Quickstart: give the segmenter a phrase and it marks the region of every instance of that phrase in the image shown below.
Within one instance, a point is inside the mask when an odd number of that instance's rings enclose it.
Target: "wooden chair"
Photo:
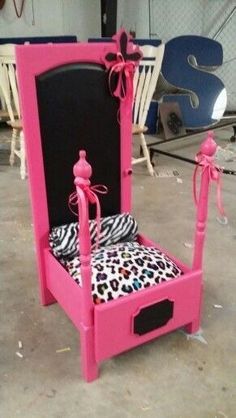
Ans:
[[[159,45],[161,46],[156,47],[149,45],[142,46],[140,49],[143,53],[143,57],[135,73],[134,80],[134,93],[133,116],[133,122],[132,131],[133,135],[137,135],[139,139],[143,157],[137,158],[133,158],[132,163],[133,165],[139,163],[146,162],[148,171],[151,176],[155,176],[155,172],[151,163],[149,152],[146,144],[145,133],[148,129],[145,125],[151,101],[155,90],[161,67],[164,51],[164,44]]]
[[[1,65],[0,68],[0,87],[1,109],[1,115],[4,120],[9,120],[10,117],[14,117],[12,108],[11,97],[11,92],[10,83],[8,75],[7,69]],[[11,45],[3,45],[3,48],[0,44],[0,58],[1,56],[5,57],[7,52],[7,54],[8,58],[12,58],[12,52],[14,55],[14,50]]]
[[[9,120],[9,114],[6,107],[5,96],[3,93],[1,85],[4,80],[2,80],[2,82],[0,84],[0,121],[5,121]],[[5,86],[9,89],[10,87],[9,85]]]
[[[136,241],[123,242],[94,249],[90,227],[94,224],[97,238],[100,244],[102,218],[122,216],[131,211],[132,109],[132,76],[133,60],[138,60],[139,52],[127,39],[127,34],[121,31],[115,38],[116,43],[98,44],[48,45],[17,47],[17,62],[28,162],[29,178],[39,277],[41,304],[46,305],[58,302],[73,322],[80,335],[82,374],[87,381],[93,381],[98,375],[98,366],[104,360],[180,327],[185,327],[190,334],[199,330],[202,292],[202,260],[206,221],[210,169],[203,169],[197,213],[193,266],[186,265],[139,232]],[[61,239],[68,228],[74,229],[75,257],[61,260],[50,245],[50,238],[58,228],[62,233]],[[210,138],[201,151],[207,162],[212,161],[215,145]],[[78,205],[78,224],[73,224],[77,219],[69,210],[68,199],[74,189],[70,202]],[[115,77],[115,92],[120,87],[125,96],[121,98],[114,97],[114,86],[110,84],[112,72]],[[138,259],[135,266],[130,257],[129,248],[133,248]],[[108,193],[98,198],[96,192],[102,192],[101,185],[107,185]],[[146,253],[154,255],[156,263],[148,265],[151,256]],[[108,257],[116,257],[115,261],[108,266]],[[109,268],[109,275],[101,270]],[[100,261],[95,268],[96,256]],[[103,268],[101,264],[104,254],[105,258]],[[126,280],[121,289],[119,283]],[[96,292],[96,285],[99,289],[99,298]],[[165,267],[169,269],[166,277]]]
[[[20,174],[22,179],[25,179],[26,175],[26,168],[25,153],[24,138],[20,110],[18,90],[17,79],[16,75],[15,52],[15,45],[11,44],[6,45],[0,45],[0,83],[6,106],[7,111],[10,119],[8,123],[12,128],[11,150],[10,155],[10,164],[13,165],[15,160],[15,154],[20,160]],[[17,142],[19,142],[19,147],[17,147]]]

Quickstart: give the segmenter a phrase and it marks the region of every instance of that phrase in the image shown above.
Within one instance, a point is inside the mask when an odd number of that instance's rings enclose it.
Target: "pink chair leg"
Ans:
[[[50,291],[45,287],[43,288],[41,285],[40,292],[40,300],[41,304],[45,306],[50,305],[57,302],[57,301]]]
[[[44,255],[43,244],[46,248],[47,242],[46,240],[46,243],[40,244],[36,249],[37,258],[38,270],[39,290],[40,302],[43,306],[46,306],[58,302],[49,290],[47,286],[47,272],[46,263]]]
[[[81,326],[83,327],[80,331],[80,335],[81,357],[81,365],[83,378],[88,382],[92,382],[94,380],[98,377],[98,365],[95,359],[95,355],[94,332],[94,327],[88,328]]]
[[[185,327],[186,332],[190,334],[194,334],[194,333],[198,332],[199,329],[201,324],[201,309],[202,305],[203,289],[203,284],[202,282],[201,289],[199,303],[199,310],[198,317],[194,319],[191,323],[187,324]]]
[[[198,331],[200,327],[200,317],[198,318],[192,322],[186,325],[185,328],[186,332],[190,334],[194,334],[194,333],[198,332]]]

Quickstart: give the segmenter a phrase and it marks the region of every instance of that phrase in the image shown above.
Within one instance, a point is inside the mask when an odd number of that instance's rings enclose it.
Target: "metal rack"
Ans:
[[[200,133],[206,132],[210,129],[209,128],[205,128],[207,129],[202,129],[198,131],[195,131],[186,135],[177,137],[178,138],[173,138],[165,140],[162,140],[156,141],[150,144],[148,144],[148,148],[150,153],[151,162],[153,159],[153,157],[155,153],[163,155],[189,163],[193,164],[197,164],[195,160],[185,157],[181,155],[164,151],[159,148],[159,146],[173,141],[178,141],[181,139],[188,139],[189,137],[193,137],[199,134]],[[231,126],[236,122],[232,122],[228,123],[225,123],[215,127],[211,128],[211,130],[216,130]],[[232,170],[223,168],[225,169],[220,170],[225,174],[228,174],[236,176],[236,170]],[[233,126],[234,132],[234,136],[230,138],[236,137],[235,136],[236,132],[236,126]],[[236,120],[236,116],[234,116],[235,118]],[[231,118],[232,120],[232,115]]]

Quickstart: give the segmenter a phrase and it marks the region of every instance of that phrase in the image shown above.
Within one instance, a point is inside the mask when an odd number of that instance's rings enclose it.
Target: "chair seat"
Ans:
[[[160,283],[175,279],[183,273],[177,265],[167,256],[159,250],[153,247],[148,247],[141,245],[136,242],[127,242],[105,247],[93,251],[91,260],[92,272],[92,294],[94,303],[98,304],[119,298]],[[78,256],[72,260],[67,262],[65,266],[72,278],[81,286],[80,260]]]
[[[147,126],[141,127],[141,126],[137,124],[133,124],[132,127],[132,134],[134,135],[143,133],[147,132],[148,128]]]

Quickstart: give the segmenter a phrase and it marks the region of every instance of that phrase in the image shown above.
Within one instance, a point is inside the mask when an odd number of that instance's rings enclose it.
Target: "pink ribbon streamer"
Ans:
[[[97,205],[96,206],[96,214],[97,232],[95,249],[97,250],[99,246],[100,233],[101,227],[101,209],[99,200],[97,194],[107,194],[108,190],[108,188],[104,185],[99,184],[97,185],[92,186],[86,185],[81,184],[79,187],[83,190],[88,199],[89,203]],[[73,214],[78,215],[73,209],[72,206],[78,205],[78,196],[76,191],[69,196],[68,204],[71,211]]]
[[[135,67],[135,63],[131,61],[125,61],[122,54],[119,51],[117,54],[117,62],[111,67],[109,75],[109,87],[111,95],[117,97],[122,101],[124,101],[132,92],[132,79],[131,75],[133,74]],[[113,74],[118,74],[118,78],[117,85],[114,91],[112,89],[112,78]]]
[[[221,189],[221,169],[214,162],[214,157],[205,155],[200,152],[199,152],[196,157],[196,162],[198,163],[195,168],[193,178],[193,192],[195,204],[196,206],[198,205],[197,190],[197,175],[199,167],[202,166],[203,170],[208,172],[209,179],[216,182],[217,190],[217,206],[218,210],[222,217],[226,217],[225,212],[222,204]]]

